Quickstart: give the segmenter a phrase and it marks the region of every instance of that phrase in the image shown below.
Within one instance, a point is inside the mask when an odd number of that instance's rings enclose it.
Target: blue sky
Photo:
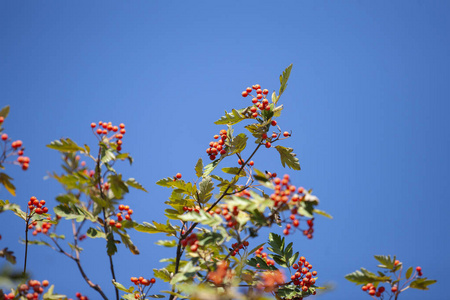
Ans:
[[[367,297],[343,277],[362,266],[375,270],[374,254],[395,254],[406,265],[421,265],[425,276],[439,280],[428,292],[408,290],[404,296],[408,299],[444,299],[450,251],[448,213],[450,208],[448,192],[450,136],[448,132],[450,61],[449,3],[445,1],[257,1],[233,2],[201,1],[68,2],[52,1],[41,2],[1,1],[0,6],[0,105],[11,105],[11,112],[6,124],[6,133],[24,142],[31,164],[27,173],[11,166],[7,171],[15,178],[18,194],[13,200],[24,204],[32,194],[51,203],[61,190],[55,182],[43,179],[49,171],[59,170],[60,161],[57,153],[45,147],[50,141],[68,136],[81,144],[96,145],[88,124],[101,120],[127,124],[127,132],[123,148],[134,156],[136,162],[132,167],[122,166],[124,175],[137,178],[150,192],[133,192],[126,201],[134,208],[136,221],[163,220],[164,202],[170,191],[153,184],[159,179],[181,172],[186,179],[194,177],[193,167],[199,157],[207,159],[204,149],[213,136],[222,128],[213,124],[226,110],[245,107],[248,102],[239,95],[245,87],[257,83],[271,90],[279,89],[278,75],[292,62],[294,66],[287,89],[281,100],[285,108],[279,122],[283,129],[291,129],[294,134],[284,145],[295,148],[302,166],[300,173],[282,169],[276,151],[264,151],[255,158],[256,166],[282,174],[288,171],[295,184],[312,188],[321,201],[320,207],[334,216],[333,220],[318,218],[315,224],[315,237],[311,241],[299,236],[288,237],[319,272],[319,283],[334,282],[336,289],[318,299],[359,299]],[[81,279],[73,263],[49,249],[31,248],[30,268],[37,279],[47,279],[57,285],[57,290],[72,297],[78,290],[95,299],[96,295]],[[142,255],[133,257],[123,248],[115,259],[120,274],[119,281],[128,284],[130,276],[152,276],[152,268],[162,267],[158,260],[172,255],[152,244],[164,236],[133,234]],[[85,241],[87,272],[112,295],[103,241]],[[19,255],[24,247],[16,241],[24,235],[22,227],[12,214],[1,214],[0,247],[8,246]],[[0,199],[12,198],[2,188]]]

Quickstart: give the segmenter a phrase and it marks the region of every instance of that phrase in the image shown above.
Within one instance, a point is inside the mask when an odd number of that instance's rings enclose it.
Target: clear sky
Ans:
[[[245,87],[258,83],[270,90],[279,89],[278,76],[290,63],[294,65],[287,90],[281,100],[285,108],[279,123],[283,129],[291,129],[294,135],[284,145],[294,147],[302,166],[301,172],[283,170],[276,151],[265,151],[255,158],[256,166],[282,174],[288,172],[296,185],[312,188],[321,201],[320,208],[332,214],[335,219],[318,218],[315,223],[315,238],[311,240],[292,235],[288,238],[319,272],[319,284],[334,282],[336,290],[318,299],[369,299],[356,286],[346,281],[344,276],[362,266],[375,271],[374,254],[395,254],[406,265],[421,266],[425,276],[439,280],[428,292],[408,290],[402,299],[447,299],[449,292],[445,289],[450,263],[449,221],[450,203],[448,194],[450,161],[449,109],[450,57],[450,3],[446,1],[77,1],[0,1],[0,105],[12,105],[5,131],[12,137],[22,140],[31,159],[30,169],[25,173],[17,167],[8,168],[19,191],[13,200],[24,204],[32,194],[51,203],[61,189],[53,180],[43,180],[48,171],[61,170],[58,153],[45,147],[51,140],[69,136],[81,144],[96,145],[89,124],[100,120],[126,124],[127,130],[123,148],[134,156],[135,164],[130,168],[123,165],[124,176],[136,177],[150,193],[134,192],[126,200],[135,211],[134,220],[141,221],[161,220],[169,190],[155,185],[156,180],[181,172],[186,179],[194,178],[193,168],[198,158],[207,159],[205,149],[212,136],[223,128],[212,124],[228,109],[245,107],[248,102],[239,95]],[[29,258],[34,277],[56,283],[56,290],[72,297],[80,290],[95,300],[98,296],[82,280],[73,262],[49,249],[32,247]],[[115,257],[120,281],[128,285],[130,276],[152,277],[152,268],[161,267],[159,259],[175,255],[152,244],[162,236],[135,233],[133,237],[142,254],[134,257],[122,246]],[[103,240],[83,241],[88,274],[112,295]],[[18,254],[18,268],[23,262],[23,246],[16,241],[24,235],[21,223],[10,212],[0,215],[1,248],[8,246]],[[2,188],[0,199],[12,198]],[[166,287],[158,283],[155,290]]]

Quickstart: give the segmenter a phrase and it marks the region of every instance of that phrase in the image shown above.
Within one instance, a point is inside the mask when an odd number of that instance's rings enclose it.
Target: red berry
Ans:
[[[5,141],[6,140],[8,139],[8,135],[5,133],[1,135],[1,139]]]
[[[182,174],[181,173],[177,173],[176,176],[177,179],[181,179],[182,178]]]
[[[271,123],[272,126],[276,126],[277,124],[278,123],[274,120],[272,120]]]
[[[422,270],[420,266],[418,266],[417,268],[416,266],[416,271],[419,272],[423,271]]]
[[[392,292],[395,293],[397,292],[398,288],[397,286],[393,286],[391,289]]]
[[[91,127],[94,128],[96,127],[96,123],[91,123]]]
[[[3,123],[4,121],[4,117],[2,116],[0,116],[0,123]]]
[[[242,94],[243,97],[247,97],[248,95],[247,91],[243,91]]]
[[[266,89],[265,89],[261,92],[266,95],[270,92]]]
[[[247,93],[251,93],[252,92],[252,88],[248,87],[247,86],[246,91]]]
[[[290,136],[290,133],[286,131],[283,133],[284,137],[286,137]]]
[[[270,142],[266,142],[265,146],[266,148],[270,148],[271,147],[271,143]]]

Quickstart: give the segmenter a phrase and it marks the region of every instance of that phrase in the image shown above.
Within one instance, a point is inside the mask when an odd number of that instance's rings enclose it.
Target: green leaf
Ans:
[[[423,290],[429,290],[428,286],[437,282],[436,280],[430,280],[426,278],[418,278],[410,283],[410,287],[413,288]]]
[[[156,182],[156,184],[164,187],[177,188],[177,190],[184,193],[192,196],[196,193],[197,189],[195,185],[194,185],[190,182],[186,182],[183,180],[175,180],[174,178],[168,177],[160,180]]]
[[[87,231],[87,236],[91,238],[102,238],[106,239],[106,236],[104,232],[100,230],[90,227]]]
[[[273,108],[272,113],[273,113],[273,117],[279,117],[281,114],[282,109],[283,111],[283,105],[280,105],[280,106]]]
[[[175,236],[177,232],[177,231],[167,220],[167,225],[159,223],[153,221],[153,224],[152,224],[145,222],[141,223],[143,224],[133,223],[133,228],[138,231],[140,232],[151,233],[151,234],[156,233],[165,233],[169,236]]]
[[[195,166],[196,177],[197,176],[199,178],[203,176],[203,163],[202,158],[199,158]]]
[[[102,148],[101,155],[101,159],[102,163],[106,164],[115,159],[115,157],[114,150],[110,148]]]
[[[61,152],[77,152],[79,151],[83,153],[87,151],[83,148],[79,146],[73,141],[71,139],[67,138],[66,139],[62,138],[62,139],[51,142],[47,147]]]
[[[327,213],[323,211],[318,209],[314,209],[313,212],[317,214],[321,215],[330,219],[333,219],[333,217]]]
[[[54,289],[54,285],[51,285],[47,291],[43,296],[43,300],[54,300],[67,299],[66,295],[59,294],[55,294],[53,293]]]
[[[126,159],[128,159],[131,166],[133,162],[133,158],[132,158],[129,153],[121,153],[116,156],[116,160],[122,160],[122,161]]]
[[[245,172],[243,168],[242,171],[240,167],[226,167],[221,170],[225,173],[235,175],[245,176]]]
[[[207,203],[208,201],[212,196],[212,192],[214,189],[214,185],[210,176],[205,176],[207,177],[203,177],[202,181],[199,184],[199,198],[198,200],[202,203]]]
[[[130,237],[127,233],[123,231],[117,230],[117,231],[120,236],[123,243],[126,247],[126,248],[130,250],[131,253],[135,255],[139,255],[140,253],[137,247],[135,246]]]
[[[183,266],[175,276],[173,276],[170,282],[171,286],[181,282],[186,281],[192,280],[197,271],[199,271],[202,269],[198,266],[194,266],[191,260],[184,266]]]
[[[255,252],[261,247],[265,245],[267,243],[263,243],[253,248],[248,254],[249,255],[253,254]]]
[[[246,145],[248,138],[244,133],[240,133],[240,134],[233,138],[233,139],[231,142],[231,147],[229,153],[229,155],[233,155],[233,154],[242,152],[246,147]]]
[[[286,88],[287,87],[287,83],[291,72],[292,68],[293,65],[291,63],[283,72],[281,76],[280,74],[280,84],[281,84],[278,97],[279,98],[282,94]]]
[[[245,115],[249,109],[249,107],[237,110],[232,108],[232,112],[228,113],[225,110],[225,116],[222,116],[218,121],[214,122],[214,124],[219,125],[231,125],[236,124],[245,119],[246,119]]]
[[[4,117],[6,120],[6,118],[8,115],[10,110],[10,106],[8,105],[4,107],[0,110],[0,116]]]
[[[269,245],[272,247],[267,249],[275,253],[281,255],[279,256],[284,256],[284,246],[285,240],[283,237],[282,239],[280,235],[274,233],[270,233],[269,236]]]
[[[153,269],[155,277],[160,279],[164,281],[165,282],[169,282],[171,279],[170,273],[165,269]]]
[[[132,293],[134,291],[134,287],[126,288],[121,284],[117,282],[113,279],[112,278],[112,282],[115,287],[120,290],[128,293]]]
[[[208,176],[217,166],[222,160],[224,157],[225,156],[221,156],[220,158],[215,160],[209,164],[204,167],[204,169],[203,176]]]
[[[290,168],[294,170],[301,170],[300,166],[298,158],[297,158],[295,153],[293,153],[293,149],[292,148],[288,148],[281,146],[277,145],[279,146],[275,146],[280,155],[282,165],[283,165],[284,168],[286,165]]]
[[[16,258],[13,251],[9,251],[7,247],[1,250],[0,251],[0,257],[5,257],[7,261],[8,261],[12,264],[16,264]]]
[[[391,256],[375,255],[374,256],[374,257],[377,261],[381,263],[378,267],[388,269],[393,269],[395,266],[394,261],[395,263],[395,258],[391,259]]]
[[[371,272],[361,267],[361,271],[358,270],[345,276],[346,279],[357,284],[362,284],[382,282],[387,282],[391,281],[391,277],[387,276],[378,276]]]
[[[264,270],[278,270],[275,266],[269,265],[268,266],[265,260],[264,260],[260,257],[256,257],[249,259],[247,262],[248,265],[253,267],[256,268]]]
[[[292,256],[290,257],[289,262],[289,266],[291,266],[295,264],[299,255],[299,252],[297,252]]]
[[[20,208],[20,206],[14,203],[10,203],[8,200],[4,201],[5,200],[0,200],[0,213],[6,210],[8,210],[13,211],[15,215],[24,220],[26,220],[27,215],[26,212],[22,211]]]
[[[119,174],[117,175],[109,175],[108,177],[108,181],[110,184],[110,189],[116,199],[123,199],[123,195],[130,192],[129,191],[127,184],[122,180],[122,176],[123,175]]]
[[[199,210],[198,214],[196,211],[190,212],[180,216],[179,219],[185,221],[191,221],[213,227],[219,225],[223,223],[223,219],[218,215],[215,214],[211,216],[208,212],[207,214],[204,210]]]
[[[409,279],[411,276],[413,271],[413,267],[409,267],[406,272],[406,279]]]
[[[0,182],[12,196],[16,196],[15,190],[15,186],[10,182],[13,180],[10,176],[5,173],[0,173]]]
[[[129,178],[125,183],[126,183],[126,185],[130,186],[136,189],[138,189],[145,192],[148,192],[144,187],[133,178]]]
[[[158,245],[166,247],[175,247],[177,246],[177,242],[174,240],[160,240],[155,243],[157,245]]]
[[[112,232],[109,232],[107,235],[107,254],[110,256],[114,255],[117,251],[116,242],[114,239],[114,236]]]

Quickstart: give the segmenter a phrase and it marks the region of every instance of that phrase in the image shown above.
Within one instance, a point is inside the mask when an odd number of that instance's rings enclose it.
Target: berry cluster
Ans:
[[[295,264],[292,266],[294,270],[297,270],[294,275],[291,276],[291,279],[294,284],[298,286],[301,286],[302,290],[302,291],[306,292],[312,285],[314,285],[316,279],[312,277],[318,276],[316,271],[309,271],[312,269],[312,265],[302,256],[299,260],[297,264]]]
[[[285,280],[285,276],[284,275],[281,271],[277,270],[278,271],[271,271],[263,272],[261,276],[262,282],[256,286],[258,287],[256,288],[262,289],[266,292],[271,292],[275,290],[278,286],[284,284]]]
[[[260,248],[255,251],[255,256],[260,257],[265,260],[266,264],[269,265],[275,265],[275,261],[267,258],[267,253],[263,252],[264,248],[262,245]],[[258,269],[260,266],[258,263],[257,265]]]
[[[99,121],[98,124],[99,128],[95,131],[96,134],[102,138],[106,138],[109,142],[110,141],[114,139],[117,145],[117,150],[120,151],[122,146],[122,141],[123,135],[126,133],[125,126],[122,122],[119,126],[113,126],[111,122],[105,122]],[[91,123],[91,127],[93,131],[95,127],[96,129],[97,124],[95,123]],[[107,136],[109,132],[113,132],[113,134],[109,137]]]
[[[37,221],[33,221],[32,223],[28,225],[28,229],[30,230],[34,228],[36,229],[31,233],[35,236],[39,233],[47,234],[49,230],[52,226],[52,224],[44,221],[45,222],[42,222],[41,226],[39,226],[37,225]],[[51,218],[47,216],[47,220],[51,220]]]
[[[238,224],[235,217],[238,216],[239,212],[239,210],[237,206],[232,207],[230,212],[227,204],[224,204],[220,206],[223,209],[217,208],[215,211],[215,213],[223,216],[227,222],[227,226],[231,228],[236,226]]]
[[[284,204],[294,205],[294,208],[291,209],[291,214],[284,230],[283,231],[283,235],[289,235],[292,229],[298,228],[301,222],[297,219],[297,215],[301,216],[298,212],[297,204],[303,200],[305,195],[304,193],[305,191],[303,187],[298,188],[294,185],[290,185],[290,179],[289,175],[285,174],[282,179],[277,177],[272,180],[275,185],[274,192],[269,196],[274,202],[274,207],[279,207]],[[307,221],[308,228],[302,231],[307,238],[312,239],[314,230],[313,227],[313,218]],[[268,173],[267,176],[272,177],[276,176],[276,173],[272,174]]]
[[[267,98],[267,96],[269,92],[267,89],[262,90],[260,85],[256,84],[251,87],[253,88],[247,87],[245,91],[242,92],[242,96],[245,97],[249,96],[249,95],[253,97],[252,99],[253,107],[252,105],[250,109],[251,115],[251,117],[255,118],[259,116],[260,115],[262,111],[270,111],[271,107]],[[251,94],[254,89],[256,93],[256,97]]]
[[[223,155],[227,153],[227,148],[226,144],[225,144],[228,137],[227,135],[227,131],[223,129],[219,133],[219,135],[214,135],[214,139],[219,141],[211,141],[209,144],[209,148],[206,149],[206,153],[208,154],[211,160],[215,160],[218,154]]]
[[[146,279],[142,277],[131,277],[131,282],[132,282],[136,285],[149,286],[150,284],[154,284],[156,282],[155,278],[147,279]]]
[[[127,205],[122,205],[122,204],[118,207],[120,211],[120,212],[116,214],[117,220],[116,222],[114,219],[110,219],[109,224],[110,226],[114,226],[119,229],[122,227],[122,222],[124,218],[129,221],[131,220],[131,215],[133,214],[133,210]]]
[[[191,252],[196,252],[198,248],[198,243],[199,243],[197,235],[195,233],[191,233],[187,238],[181,240],[181,242],[180,242],[183,247],[190,246],[190,248],[189,248]]]
[[[86,296],[83,296],[79,291],[78,293],[77,291],[76,296],[79,300],[88,300],[90,299]]]
[[[217,269],[214,271],[209,272],[207,276],[207,279],[217,285],[218,285],[222,284],[224,279],[227,275],[231,275],[231,271],[230,273],[228,269],[228,264],[226,261],[222,261],[217,264]]]
[[[156,281],[155,278],[147,279],[146,279],[142,277],[136,278],[138,277],[131,277],[131,281],[137,286],[138,286],[139,291],[136,291],[134,295],[134,298],[137,299],[146,299],[145,296],[146,294],[150,289]],[[144,293],[144,288],[147,287],[148,287],[147,291],[145,292]]]
[[[44,293],[44,288],[48,286],[49,284],[48,280],[43,280],[42,283],[40,281],[34,280],[29,280],[27,284],[21,284],[18,289],[19,295],[25,298],[25,299],[32,300],[39,299],[39,296]],[[4,299],[16,299],[16,295],[12,292],[11,293],[4,295]]]
[[[28,202],[28,207],[30,211],[30,214],[34,212],[35,213],[40,215],[48,212],[48,208],[43,206],[46,204],[45,200],[41,200],[39,201],[36,197],[32,196]]]
[[[248,241],[244,241],[244,242],[240,244],[236,243],[232,244],[232,248],[228,250],[232,251],[231,256],[235,256],[240,253],[239,252],[239,251],[244,248],[246,249],[249,245],[249,243]]]
[[[385,291],[385,287],[382,286],[378,287],[378,290],[372,283],[368,283],[367,285],[362,286],[362,290],[366,292],[367,291],[370,296],[382,297],[381,296],[384,291]],[[391,289],[392,292],[397,292],[397,288],[398,289],[396,285],[394,285]]]
[[[11,156],[16,155],[18,156],[15,164],[19,164],[23,170],[27,170],[29,168],[30,158],[26,156],[23,156],[24,152],[24,149],[22,141],[20,140],[13,141],[11,144],[11,149],[8,149],[7,145],[10,140],[8,134],[4,133],[3,133],[0,138],[5,142],[3,150],[3,152],[0,156],[0,163],[4,161],[7,157]],[[1,121],[0,124],[2,123]]]
[[[370,296],[375,297],[381,297],[386,290],[386,288],[382,286],[377,287],[372,284],[374,283],[369,283],[367,284],[362,286],[362,291],[367,292]],[[424,274],[422,274],[422,270],[420,266],[416,267],[416,273],[410,278],[412,279],[416,278],[416,276],[420,277]],[[401,292],[398,289],[398,285],[392,285],[390,290],[393,294],[397,294]],[[396,260],[395,259],[394,264],[396,266],[400,264],[400,260]]]

